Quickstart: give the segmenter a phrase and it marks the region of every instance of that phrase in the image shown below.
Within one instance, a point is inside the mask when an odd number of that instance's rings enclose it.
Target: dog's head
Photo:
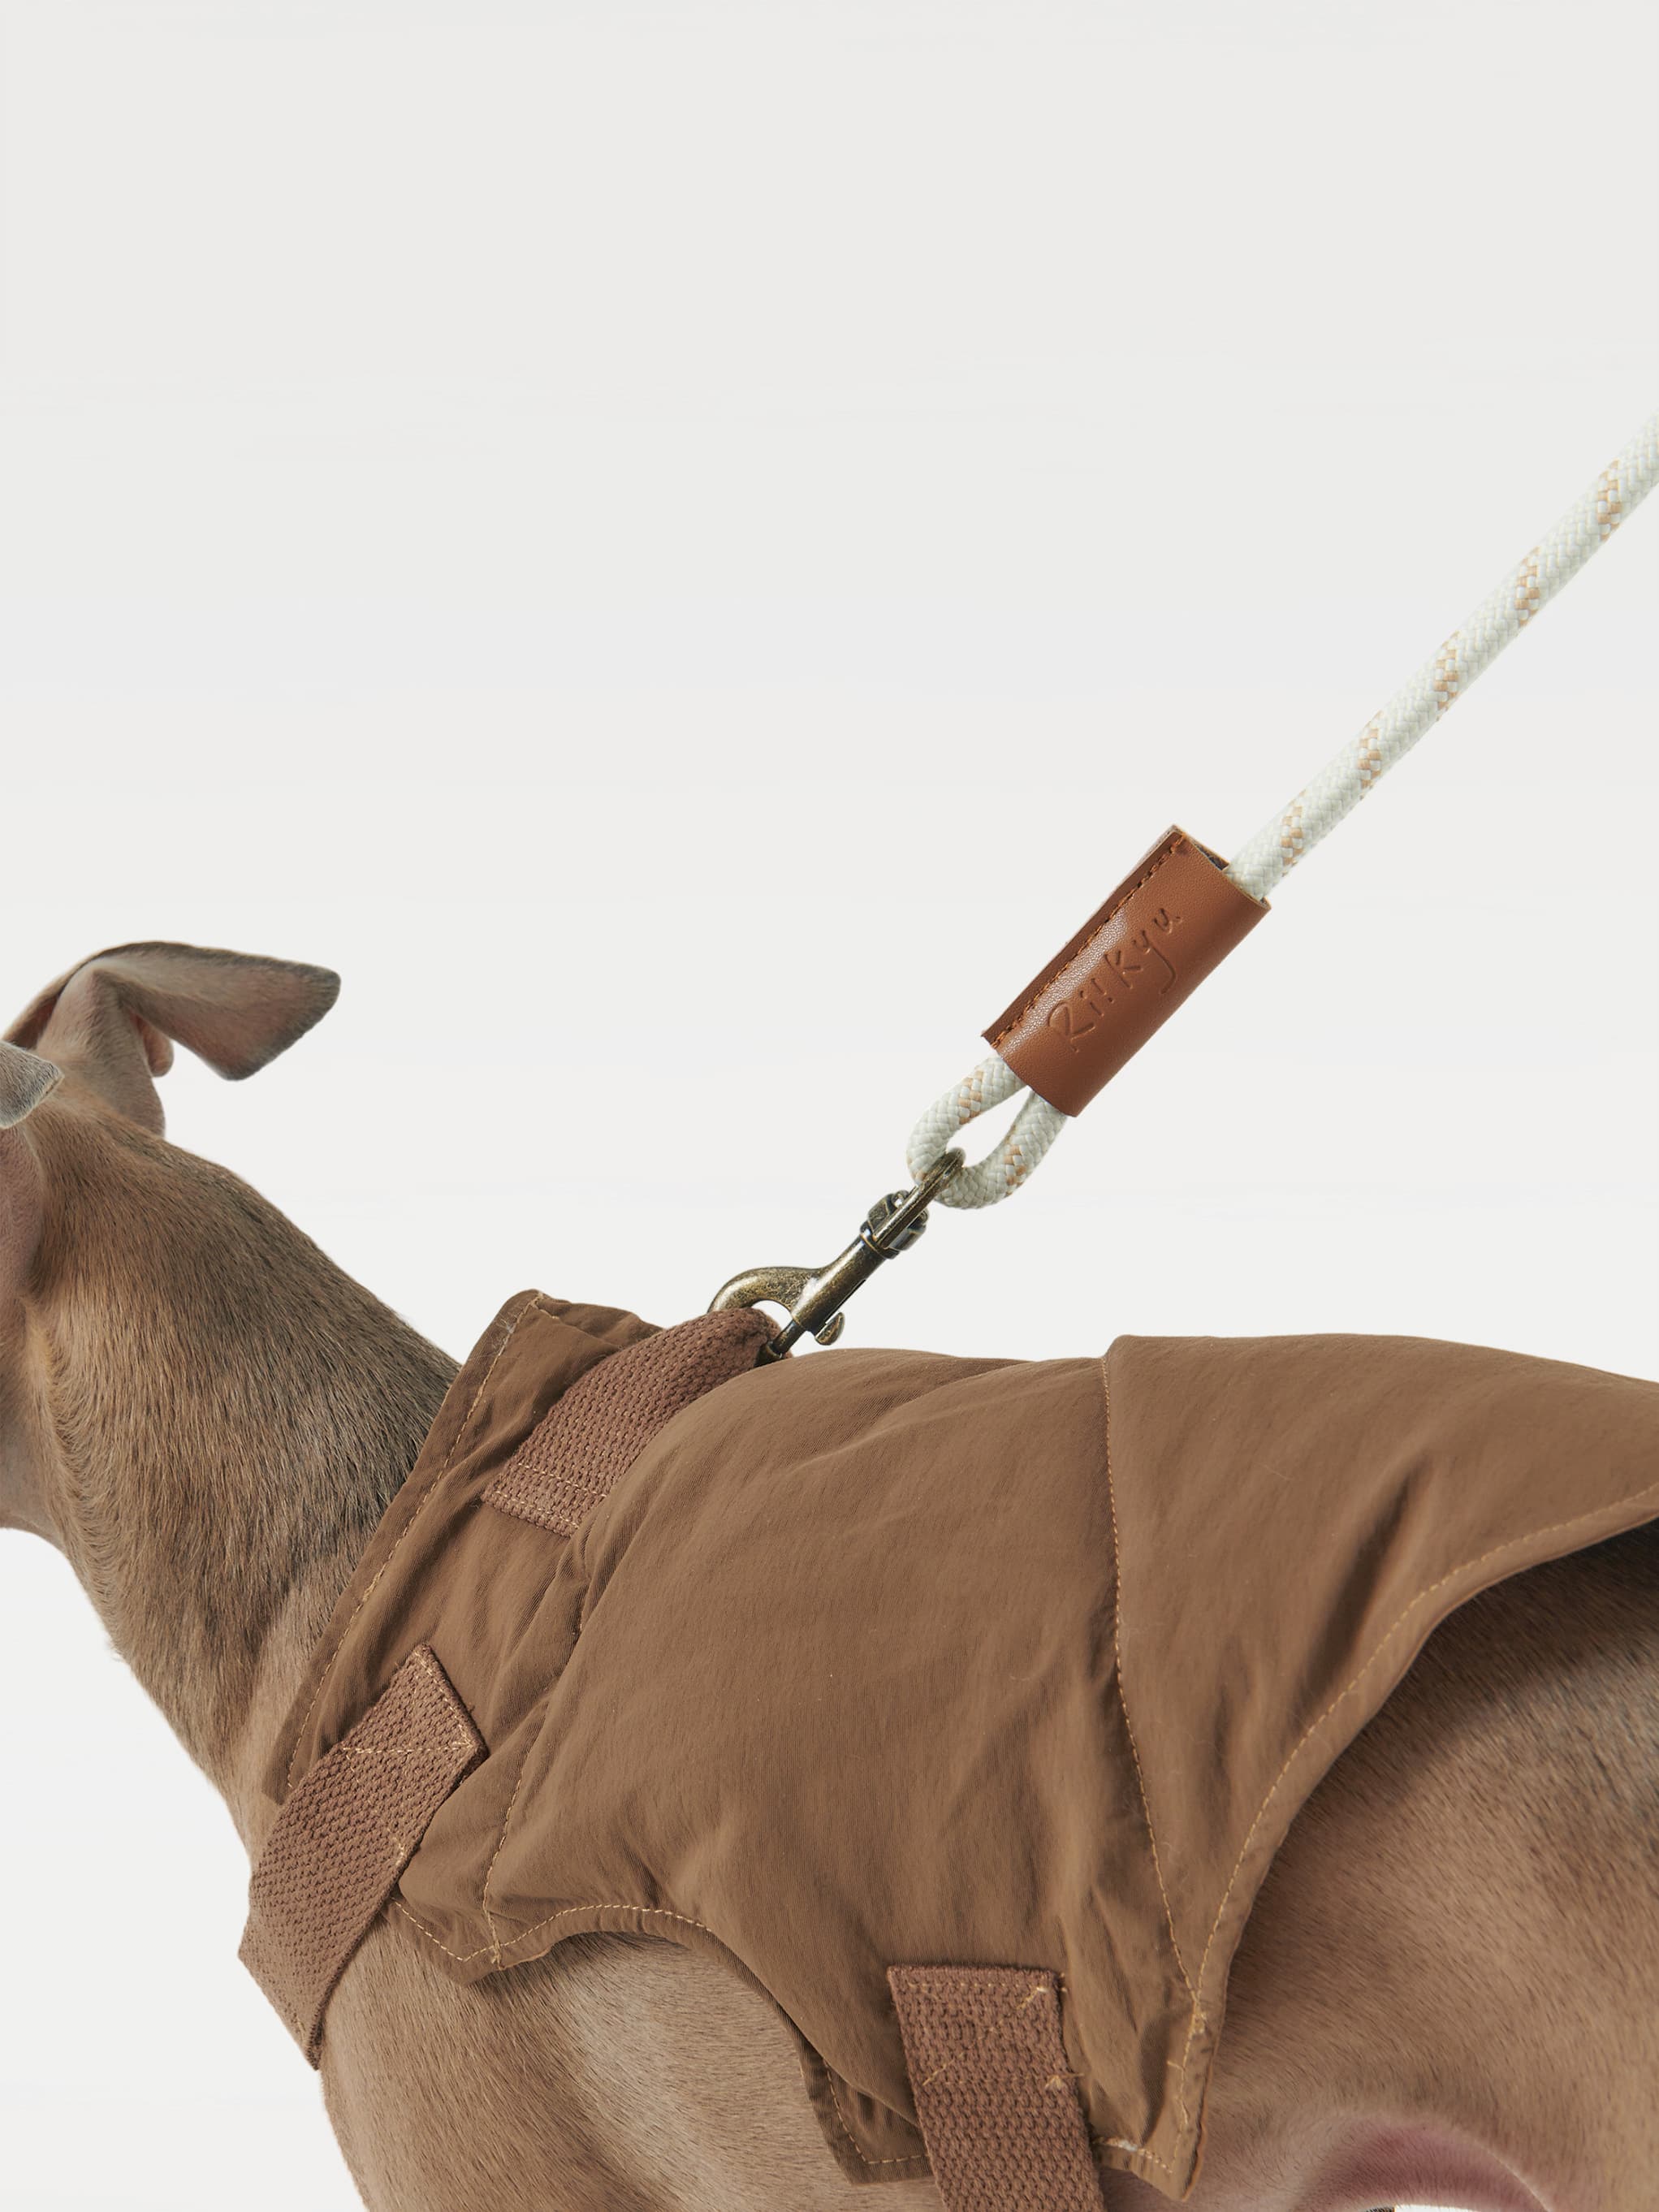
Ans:
[[[180,1043],[233,1080],[250,1076],[305,1033],[335,1002],[339,978],[318,967],[210,949],[152,942],[116,946],[84,961],[43,990],[11,1026],[0,1047],[0,1523],[62,1538],[43,1456],[52,1456],[28,1382],[31,1327],[39,1336],[43,1301],[71,1302],[78,1285],[116,1274],[133,1285],[199,1262],[206,1238],[237,1234],[232,1209],[216,1229],[204,1165],[166,1145],[157,1082]],[[228,1193],[234,1179],[207,1170]]]

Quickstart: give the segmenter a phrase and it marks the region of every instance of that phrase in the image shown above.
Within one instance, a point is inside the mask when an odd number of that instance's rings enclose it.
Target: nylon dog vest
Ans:
[[[372,1540],[317,1651],[267,1778],[281,1810],[254,1873],[244,1956],[315,2063],[331,1989],[379,1916],[459,1982],[509,1969],[588,1930],[643,1933],[712,1952],[769,1996],[791,2028],[830,2152],[857,2181],[934,2176],[950,2212],[1020,2203],[1098,2212],[1096,2162],[1130,2170],[1174,2199],[1191,2188],[1231,1963],[1263,1876],[1300,1807],[1451,1610],[1491,1583],[1659,1516],[1659,1385],[1490,1350],[1389,1338],[1119,1339],[1105,1357],[1028,1362],[839,1349],[757,1370],[763,1318],[733,1310],[658,1333],[629,1314],[525,1293],[506,1306],[451,1389],[416,1466]]]

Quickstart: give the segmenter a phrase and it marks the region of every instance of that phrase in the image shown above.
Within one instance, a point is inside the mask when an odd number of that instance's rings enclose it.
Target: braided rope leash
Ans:
[[[714,1296],[713,1310],[770,1302],[786,1309],[787,1321],[761,1349],[763,1360],[783,1357],[804,1334],[830,1344],[842,1334],[845,1299],[923,1233],[931,1203],[969,1210],[1000,1203],[1029,1179],[1066,1125],[1267,913],[1266,896],[1418,741],[1617,528],[1659,479],[1659,415],[1650,419],[1568,512],[1395,696],[1303,790],[1249,839],[1230,865],[1176,827],[1152,848],[1091,918],[985,1033],[993,1050],[916,1122],[906,1151],[914,1188],[878,1200],[848,1248],[822,1268],[762,1267],[732,1277]],[[969,1122],[1027,1091],[1001,1144],[971,1166],[951,1142]]]
[[[1613,532],[1659,480],[1659,414],[1650,419],[1568,511],[1419,670],[1295,797],[1259,829],[1219,873],[1240,894],[1259,903],[1425,735]],[[1000,1146],[936,1189],[938,1204],[975,1209],[1001,1202],[1027,1181],[1073,1115],[1030,1084],[1003,1054],[1031,1057],[1030,1019],[1057,1027],[1062,1041],[1079,1050],[1085,1034],[1123,1001],[1112,994],[1140,977],[1139,1000],[1162,988],[1172,1005],[1186,994],[1167,989],[1182,912],[1167,896],[1176,870],[1166,868],[1159,899],[1158,870],[1176,856],[1159,847],[1152,853],[1038,981],[1014,1021],[998,1030],[995,1048],[920,1117],[908,1141],[907,1163],[917,1182],[936,1168],[956,1135],[984,1112],[1030,1091]],[[1161,1015],[1143,1024],[1093,1088],[1143,1041]]]

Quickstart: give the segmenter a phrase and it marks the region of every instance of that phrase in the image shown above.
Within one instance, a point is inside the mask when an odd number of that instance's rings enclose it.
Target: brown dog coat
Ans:
[[[471,1358],[338,1606],[268,1777],[283,1811],[255,1873],[245,1956],[314,2059],[331,1986],[379,1912],[459,1981],[508,1968],[583,1930],[641,1932],[712,1951],[768,1994],[791,2027],[830,2149],[859,2181],[934,2173],[951,2211],[994,2203],[1022,2173],[1066,2212],[1095,2203],[1092,2158],[1134,2172],[1174,2198],[1190,2188],[1231,1962],[1263,1875],[1300,1806],[1453,1607],[1498,1580],[1659,1516],[1659,1385],[1488,1350],[1396,1338],[1118,1339],[1105,1358],[1018,1362],[854,1349],[754,1369],[763,1320],[726,1312],[658,1334],[631,1316],[527,1294],[511,1301]]]

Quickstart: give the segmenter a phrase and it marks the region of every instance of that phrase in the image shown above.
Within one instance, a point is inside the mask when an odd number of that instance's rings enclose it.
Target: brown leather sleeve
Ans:
[[[1216,856],[1176,827],[1148,852],[1091,919],[983,1035],[1029,1088],[1065,1114],[1077,1115],[1269,909],[1228,880]]]

